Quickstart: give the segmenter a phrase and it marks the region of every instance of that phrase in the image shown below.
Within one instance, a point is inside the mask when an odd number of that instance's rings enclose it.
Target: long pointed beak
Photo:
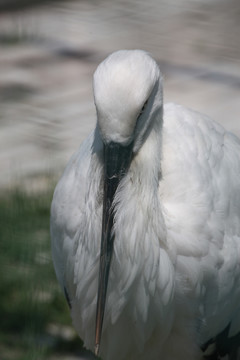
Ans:
[[[114,219],[114,210],[113,201],[118,186],[121,180],[128,170],[132,159],[132,152],[133,144],[131,143],[125,146],[112,142],[104,146],[104,189],[103,206],[102,227],[99,274],[98,292],[97,303],[96,318],[95,339],[95,356],[99,354],[105,307],[110,265],[113,251],[114,239],[113,227]]]

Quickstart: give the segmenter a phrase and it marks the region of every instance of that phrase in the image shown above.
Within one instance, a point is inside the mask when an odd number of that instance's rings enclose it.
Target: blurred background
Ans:
[[[72,327],[67,306],[56,281],[51,261],[49,227],[49,211],[53,190],[57,180],[72,153],[76,150],[95,124],[95,112],[92,93],[92,75],[99,62],[114,50],[139,48],[149,51],[158,62],[164,77],[165,101],[173,101],[202,112],[224,125],[227,129],[240,136],[240,0],[74,0],[37,1],[31,0],[0,0],[0,314],[0,360],[24,359],[83,359],[92,357],[83,348]]]

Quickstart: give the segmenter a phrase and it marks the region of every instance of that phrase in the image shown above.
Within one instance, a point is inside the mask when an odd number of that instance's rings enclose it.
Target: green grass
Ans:
[[[61,329],[67,327],[71,330],[71,321],[68,307],[57,283],[51,259],[49,225],[49,215],[51,199],[51,193],[28,195],[18,191],[0,195],[0,315],[0,360],[52,359],[53,354],[74,352],[81,349],[82,343],[74,333],[70,340],[66,339],[57,332],[50,329]]]

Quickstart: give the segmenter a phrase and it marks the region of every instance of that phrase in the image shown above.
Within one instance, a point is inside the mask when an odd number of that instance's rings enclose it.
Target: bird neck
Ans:
[[[132,166],[130,169],[130,174],[132,171],[132,178],[135,179],[135,184],[138,189],[139,199],[142,203],[147,217],[150,213],[149,220],[150,226],[155,227],[159,228],[152,231],[157,231],[162,244],[166,244],[165,224],[162,212],[161,202],[159,196],[159,188],[162,177],[161,165],[162,151],[162,126],[163,122],[162,117],[162,109],[152,123],[152,126],[146,139],[133,161]]]
[[[161,170],[162,124],[162,112],[158,112],[158,116],[152,123],[150,131],[147,137],[138,152],[134,157],[128,172],[121,182],[115,198],[116,211],[116,215],[120,215],[125,214],[126,220],[130,218],[137,219],[144,218],[144,222],[138,221],[139,225],[143,226],[142,232],[142,236],[135,241],[137,242],[144,238],[144,234],[146,231],[150,233],[152,232],[156,233],[161,246],[166,248],[166,229],[159,196],[159,184],[161,180]],[[132,232],[130,228],[128,232]],[[157,237],[153,236],[154,240]]]

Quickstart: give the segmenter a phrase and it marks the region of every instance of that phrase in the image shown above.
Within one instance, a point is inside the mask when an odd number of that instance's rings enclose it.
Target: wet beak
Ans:
[[[113,226],[114,220],[114,210],[113,201],[118,186],[121,180],[126,173],[130,165],[132,158],[132,143],[126,146],[125,146],[112,142],[104,146],[104,185],[103,206],[102,227],[99,274],[98,292],[97,303],[96,318],[95,339],[95,355],[98,356],[99,352],[104,314],[109,274],[109,272],[113,250],[114,240]]]

